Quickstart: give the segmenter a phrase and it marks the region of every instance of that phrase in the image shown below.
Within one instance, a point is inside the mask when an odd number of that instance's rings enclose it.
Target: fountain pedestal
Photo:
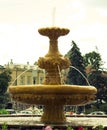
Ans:
[[[46,105],[45,106],[45,107],[43,115],[41,119],[41,121],[46,123],[47,124],[61,124],[66,122],[66,118],[64,114],[63,105],[60,104],[50,103]]]

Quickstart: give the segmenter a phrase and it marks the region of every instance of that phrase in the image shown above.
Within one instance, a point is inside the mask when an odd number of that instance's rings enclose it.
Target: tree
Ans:
[[[103,100],[107,101],[107,77],[103,77],[102,74],[103,70],[102,72],[103,69],[101,68],[102,64],[102,61],[101,56],[98,52],[92,51],[92,52],[85,54],[84,57],[85,64],[87,68],[90,67],[90,73],[89,71],[87,78],[88,76],[88,80],[90,84],[91,85],[95,86],[97,89],[97,93],[96,97],[97,95],[96,99],[98,100],[98,102],[102,103]]]
[[[11,81],[11,74],[10,76],[11,72],[11,71],[7,69],[4,69],[0,74],[0,108],[4,108],[6,103],[7,103],[9,99],[8,100],[9,96],[7,93],[6,94],[8,86],[10,81]]]
[[[81,54],[80,49],[79,49],[74,41],[72,41],[72,46],[71,50],[67,53],[67,57],[68,56],[70,60],[72,65],[69,70],[67,78],[67,83],[69,84],[82,85],[86,85],[87,83],[86,78],[85,80],[84,75],[86,77],[85,67],[84,62],[84,60]]]
[[[102,61],[101,56],[98,52],[92,51],[92,52],[85,54],[84,59],[84,63],[86,67],[90,65],[91,65],[92,68],[96,70],[99,70],[102,64]]]
[[[5,69],[0,75],[0,93],[3,94],[7,91],[7,86],[8,88],[9,83],[11,80],[11,75],[10,77],[11,71],[7,69]]]

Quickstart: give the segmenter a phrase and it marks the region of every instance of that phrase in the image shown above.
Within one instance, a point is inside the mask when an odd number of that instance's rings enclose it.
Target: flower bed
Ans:
[[[51,125],[45,126],[22,126],[24,125],[21,126],[17,125],[13,126],[15,125],[10,126],[12,125],[8,125],[5,123],[1,125],[0,126],[0,130],[107,130],[107,127],[103,127],[102,125],[90,127],[88,126],[83,126],[85,127],[80,126],[74,127],[76,126],[71,127],[73,126],[49,126]]]

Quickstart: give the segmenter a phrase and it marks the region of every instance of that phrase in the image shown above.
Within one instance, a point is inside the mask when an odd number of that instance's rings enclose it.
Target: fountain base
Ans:
[[[16,130],[22,129],[25,130],[36,130],[34,129],[39,130],[41,130],[47,126],[48,124],[45,124],[40,121],[41,118],[34,115],[8,115],[10,116],[5,115],[4,116],[0,116],[0,129],[2,129],[1,125],[2,126],[5,123],[7,126],[9,130],[13,129]],[[70,126],[75,129],[76,129],[80,126],[85,127],[83,128],[88,128],[89,130],[93,130],[93,127],[100,125],[104,126],[104,130],[107,130],[107,116],[99,116],[95,117],[94,115],[94,117],[90,116],[81,116],[77,115],[77,116],[66,117],[67,120],[65,124],[49,124],[49,126],[52,126],[53,128],[62,129],[67,129],[68,126]]]
[[[61,105],[50,102],[50,105],[45,105],[44,112],[41,119],[41,122],[44,122],[46,124],[62,124],[66,122],[66,118],[64,114],[63,105]]]

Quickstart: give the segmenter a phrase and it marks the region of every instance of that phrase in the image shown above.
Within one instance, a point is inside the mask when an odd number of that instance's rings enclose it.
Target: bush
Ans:
[[[0,114],[9,114],[5,109],[1,109],[0,112]]]

